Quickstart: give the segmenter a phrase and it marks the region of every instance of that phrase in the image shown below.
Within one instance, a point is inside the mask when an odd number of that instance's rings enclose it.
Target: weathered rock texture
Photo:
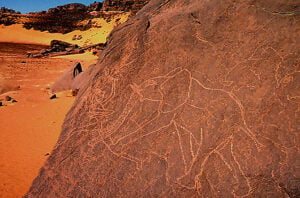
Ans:
[[[49,9],[49,12],[32,13],[33,16],[31,16],[30,20],[24,23],[24,27],[28,29],[32,28],[36,30],[46,31],[46,30],[52,33],[67,33],[72,31],[76,29],[85,30],[85,29],[89,29],[90,27],[79,26],[78,23],[83,20],[87,19],[91,18],[90,17],[89,13],[88,13],[85,5],[81,4],[66,4],[66,5],[53,8]]]
[[[103,3],[102,10],[105,11],[119,11],[119,10],[136,13],[138,11],[146,4],[151,0],[105,0]]]
[[[0,25],[2,25],[2,24],[6,26],[11,25],[15,23],[16,23],[16,19],[10,15],[19,14],[21,13],[14,11],[16,10],[5,8],[7,7],[1,7],[0,10]]]
[[[299,67],[300,33],[297,1],[261,0],[254,1],[174,0],[169,1],[152,0],[133,18],[112,32],[107,47],[101,55],[98,64],[94,67],[90,81],[80,90],[76,101],[65,120],[59,141],[25,197],[289,197],[300,197],[299,170],[299,132],[300,128],[299,115],[300,76]]]
[[[43,49],[37,52],[38,51],[31,52],[27,52],[27,57],[30,58],[35,58],[50,57],[66,55],[77,54],[84,53],[86,49],[87,50],[95,49],[96,51],[94,52],[101,51],[102,51],[106,45],[106,43],[100,43],[89,45],[82,47],[59,40],[52,40],[50,43],[50,44],[49,48]]]
[[[50,90],[54,93],[66,90],[70,90],[72,87],[72,85],[77,76],[78,75],[83,72],[81,65],[79,62],[78,62],[64,72],[54,83],[50,88]]]

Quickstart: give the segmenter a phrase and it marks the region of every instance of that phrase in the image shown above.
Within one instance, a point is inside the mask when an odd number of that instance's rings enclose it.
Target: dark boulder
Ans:
[[[77,35],[74,35],[72,38],[72,40],[76,40],[77,39]]]
[[[82,35],[78,35],[77,38],[77,40],[81,40],[83,38]]]
[[[56,94],[52,94],[54,95],[51,95],[49,99],[52,100],[57,98]]]
[[[6,96],[5,99],[7,101],[11,101],[12,99],[12,97],[8,96]]]
[[[68,49],[71,48],[73,49],[78,48],[78,45],[71,44],[60,40],[52,40],[50,44],[51,52],[57,52],[66,51],[67,47]]]

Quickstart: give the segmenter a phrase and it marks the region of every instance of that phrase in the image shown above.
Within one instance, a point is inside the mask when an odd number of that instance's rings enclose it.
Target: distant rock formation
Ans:
[[[65,42],[60,40],[52,40],[49,47],[51,48],[49,48],[40,50],[40,52],[27,52],[27,57],[30,58],[34,58],[49,57],[67,55],[73,54],[77,54],[84,53],[86,49],[87,50],[95,49],[97,51],[95,52],[103,50],[106,45],[106,43],[99,43],[91,45],[87,45],[83,47]]]
[[[46,30],[52,33],[66,33],[70,32],[74,30],[86,30],[91,28],[93,24],[89,23],[84,25],[80,24],[81,21],[88,20],[92,19],[96,17],[101,17],[110,20],[111,15],[119,14],[121,10],[121,12],[131,12],[134,14],[144,6],[149,0],[135,0],[131,1],[125,0],[121,0],[115,1],[107,0],[103,2],[95,2],[88,6],[78,3],[73,3],[55,7],[56,8],[51,8],[47,11],[44,11],[36,13],[31,13],[28,15],[23,15],[23,17],[27,17],[29,20],[24,23],[24,27],[28,29],[32,28],[36,30],[46,31]],[[21,16],[16,16],[12,17],[6,15],[2,20],[2,24],[10,25],[16,23],[16,19]]]
[[[20,12],[15,11],[15,10],[4,7],[1,7],[0,10],[0,14],[3,13],[16,14],[20,14]]]
[[[51,33],[67,33],[72,31],[76,29],[84,30],[89,28],[91,28],[87,26],[85,27],[78,26],[78,22],[86,19],[90,18],[90,16],[85,5],[75,3],[77,4],[68,4],[63,6],[59,6],[55,8],[51,8],[48,12],[44,12],[33,14],[34,16],[32,19],[27,22],[24,23],[24,27],[28,29],[34,28],[35,30],[48,31]]]
[[[299,64],[300,45],[299,36],[299,1],[263,0],[236,1],[228,0],[221,1],[207,0],[152,0],[136,15],[115,29],[109,37],[107,46],[101,54],[98,63],[92,69],[85,85],[81,88],[75,101],[64,122],[62,132],[56,145],[25,197],[204,197],[270,197],[274,198],[289,197],[293,198],[300,197],[299,169],[300,165],[299,110],[300,81]]]
[[[58,13],[65,12],[63,13],[68,12],[83,12],[87,11],[87,7],[83,4],[77,3],[69,3],[71,4],[61,5],[63,6],[58,6],[54,8],[50,8],[48,11],[48,13]]]
[[[87,10],[91,12],[94,11],[101,11],[103,6],[103,3],[101,2],[95,2],[91,4],[87,7]]]
[[[1,7],[0,10],[0,25],[2,24],[6,26],[11,25],[16,23],[16,21],[15,17],[10,16],[12,15],[17,14],[20,14],[20,12],[16,12],[15,10],[6,8],[7,7]]]

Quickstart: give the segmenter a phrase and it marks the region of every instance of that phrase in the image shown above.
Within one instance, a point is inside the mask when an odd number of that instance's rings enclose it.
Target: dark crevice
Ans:
[[[197,19],[197,18],[194,14],[194,13],[189,14],[195,19]]]
[[[149,29],[151,24],[150,25],[150,21],[148,21],[147,24],[146,31]]]
[[[291,15],[300,14],[300,10],[290,11],[272,11],[262,7],[258,6],[255,6],[258,8],[264,11],[272,14],[285,15]]]
[[[193,22],[196,23],[201,24],[201,21],[197,18],[199,17],[196,17],[194,13],[190,13],[191,17],[193,18]]]
[[[76,148],[74,149],[65,157],[59,162],[59,165],[63,163],[64,161],[70,157],[72,156],[70,155],[74,155],[73,154],[76,150]]]

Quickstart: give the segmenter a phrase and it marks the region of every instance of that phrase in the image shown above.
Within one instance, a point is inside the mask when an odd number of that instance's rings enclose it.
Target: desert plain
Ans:
[[[35,30],[28,30],[24,28],[19,24],[8,26],[1,25],[0,30],[0,86],[2,87],[0,91],[0,101],[3,106],[0,106],[0,136],[1,140],[0,147],[0,197],[6,198],[13,197],[21,197],[29,188],[33,179],[37,176],[39,170],[49,155],[59,136],[64,118],[74,101],[75,97],[68,91],[57,93],[57,98],[51,99],[52,94],[49,88],[62,73],[79,61],[83,67],[83,71],[93,64],[97,62],[97,57],[90,52],[80,54],[47,58],[26,58],[26,52],[38,51],[47,48],[50,42],[55,39],[67,41],[80,45],[105,42],[107,36],[115,25],[107,23],[101,28],[84,31],[76,30],[67,34],[43,32]],[[72,37],[77,34],[83,35],[83,39],[72,41]],[[8,96],[11,100],[7,101]]]

